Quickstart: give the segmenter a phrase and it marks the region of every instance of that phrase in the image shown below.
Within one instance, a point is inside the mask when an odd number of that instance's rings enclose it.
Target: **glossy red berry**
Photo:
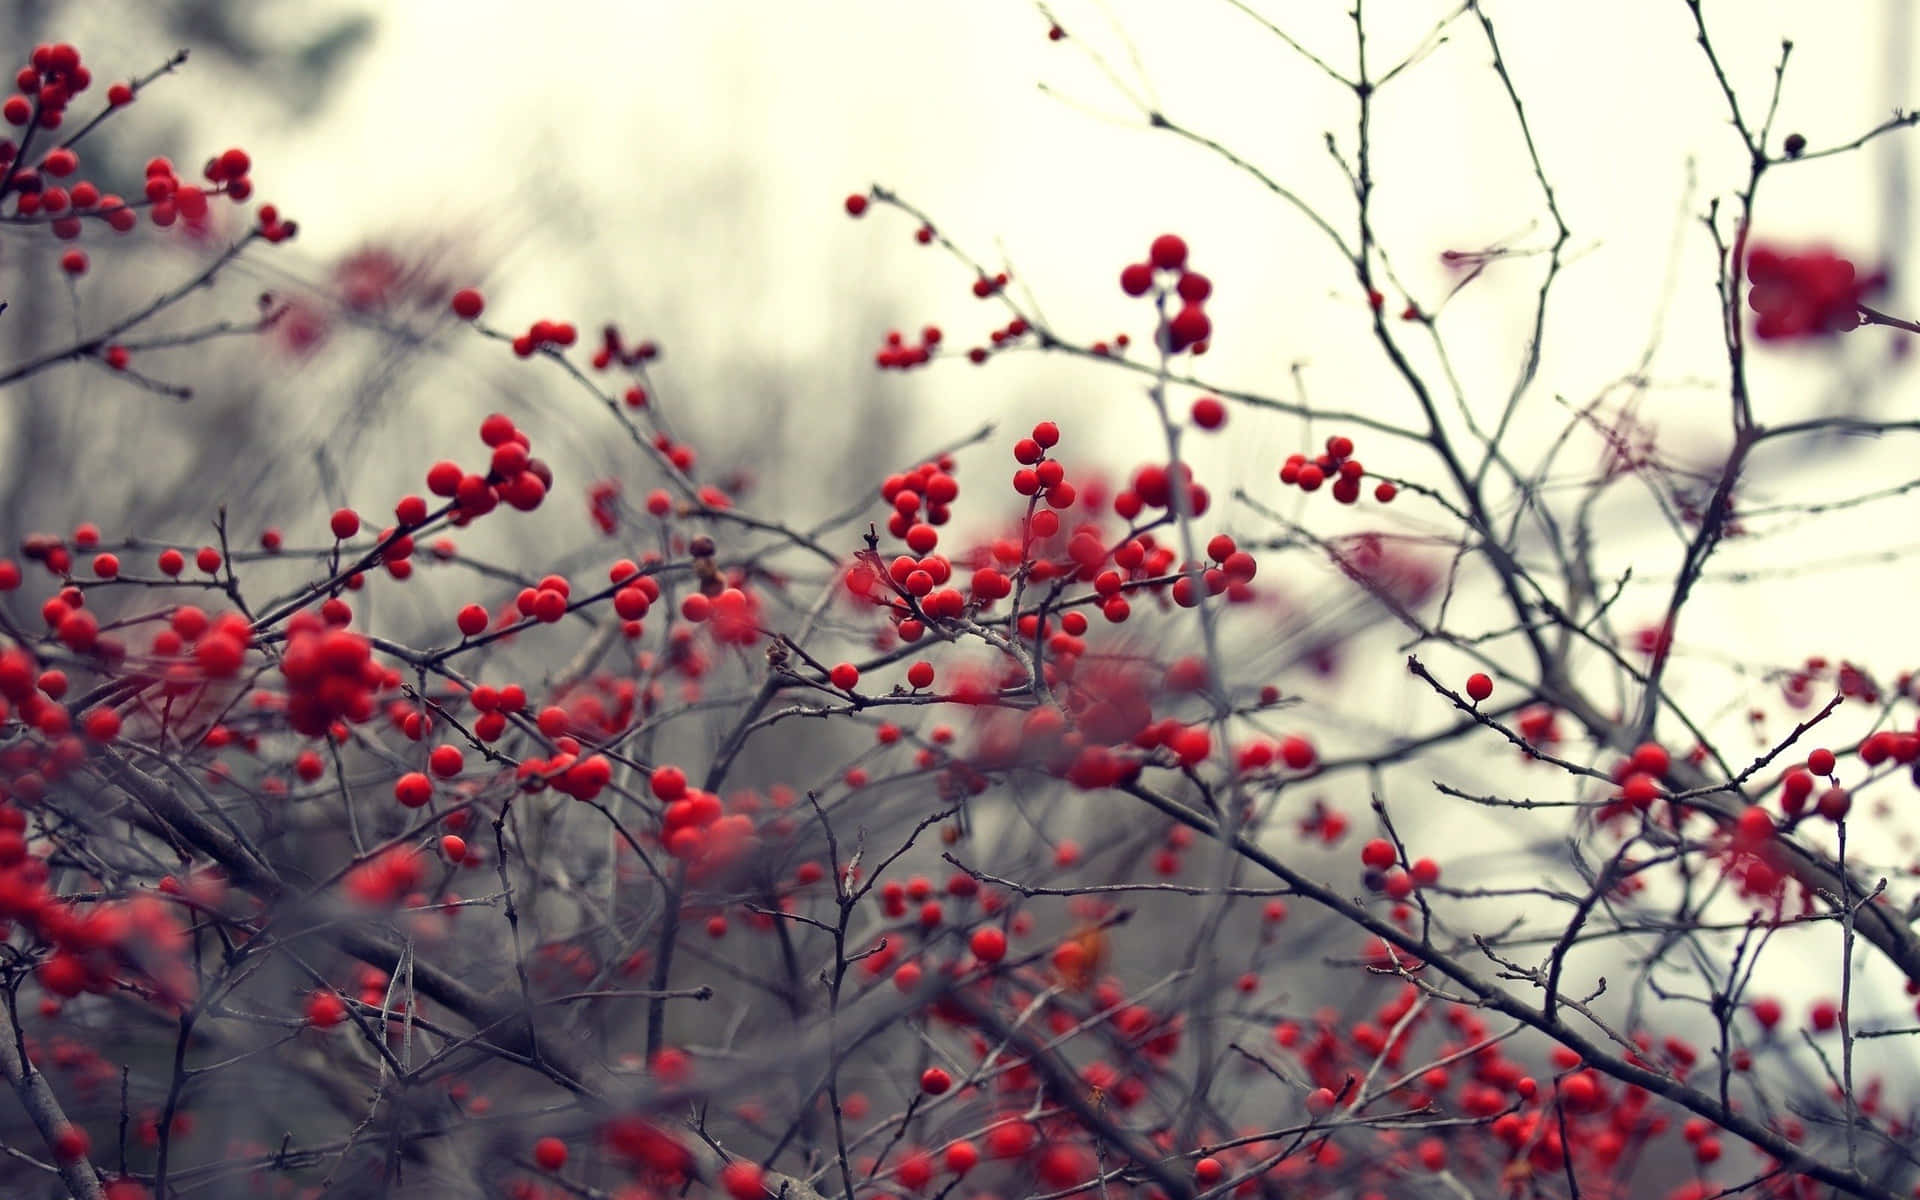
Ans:
[[[844,204],[845,210],[849,216],[857,218],[863,215],[867,210],[869,202],[867,197],[858,193],[848,195],[845,199]]]
[[[1183,238],[1175,234],[1164,234],[1155,238],[1149,247],[1149,259],[1153,267],[1166,270],[1176,270],[1184,266],[1188,255],[1188,248]]]
[[[557,1172],[565,1166],[568,1158],[568,1148],[562,1140],[556,1137],[549,1136],[540,1138],[533,1146],[533,1157],[535,1162],[541,1169],[551,1172]]]
[[[943,1094],[950,1089],[952,1082],[950,1074],[940,1067],[928,1067],[920,1076],[920,1088],[926,1095],[937,1096]]]
[[[1490,677],[1484,673],[1474,673],[1468,677],[1465,687],[1466,693],[1470,699],[1476,703],[1483,702],[1491,696],[1493,689],[1493,683]]]
[[[426,775],[418,772],[410,772],[401,776],[394,785],[395,798],[402,805],[409,808],[418,808],[427,804],[432,796],[432,783]]]
[[[984,963],[993,964],[1003,960],[1007,950],[1007,940],[1005,935],[999,928],[992,926],[984,926],[974,931],[969,940],[969,947],[975,958]]]
[[[451,311],[458,317],[464,320],[473,320],[480,316],[484,309],[484,297],[478,289],[469,287],[460,289],[453,294],[450,303]]]

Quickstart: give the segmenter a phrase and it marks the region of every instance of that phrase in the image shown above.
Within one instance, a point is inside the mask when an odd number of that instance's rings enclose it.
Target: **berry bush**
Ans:
[[[1811,575],[1834,616],[1852,602],[1823,546],[1896,556],[1914,480],[1859,449],[1920,433],[1887,407],[1914,324],[1895,314],[1891,267],[1768,228],[1766,185],[1901,137],[1912,114],[1812,138],[1795,132],[1790,43],[1749,88],[1700,0],[1675,3],[1741,172],[1690,201],[1667,302],[1718,333],[1717,377],[1674,381],[1642,362],[1588,396],[1555,383],[1559,298],[1608,247],[1581,241],[1491,4],[1468,0],[1420,29],[1356,3],[1340,42],[1299,36],[1234,3],[1282,65],[1344,102],[1351,123],[1326,137],[1337,210],[1132,89],[1144,149],[1172,140],[1242,175],[1319,246],[1317,283],[1249,271],[1225,229],[1152,230],[1085,268],[1129,313],[1126,328],[1090,334],[904,194],[876,183],[818,206],[951,283],[951,307],[854,350],[890,387],[922,371],[958,394],[1020,357],[1065,362],[1102,395],[1102,423],[1048,410],[817,481],[816,509],[757,502],[782,447],[741,471],[705,463],[673,371],[657,342],[596,314],[540,315],[469,280],[361,254],[323,284],[235,296],[215,284],[283,252],[298,223],[255,194],[253,156],[239,147],[121,179],[91,157],[97,128],[138,139],[146,89],[196,86],[180,55],[102,86],[73,45],[34,46],[0,110],[0,219],[14,307],[53,310],[0,378],[10,390],[84,374],[97,423],[123,405],[202,403],[194,372],[232,341],[316,355],[328,303],[412,346],[489,362],[542,399],[509,415],[452,394],[462,439],[406,438],[400,488],[351,480],[274,526],[239,492],[208,497],[187,540],[138,503],[107,512],[61,467],[16,444],[10,464],[70,511],[0,556],[0,1018],[0,1192],[117,1200],[236,1196],[859,1200],[895,1198],[1920,1196],[1913,1073],[1920,963],[1911,790],[1920,785],[1920,687],[1898,629],[1802,620],[1764,597]],[[1405,240],[1373,141],[1408,79],[1466,61],[1531,182],[1525,231],[1477,248]],[[1317,286],[1379,378],[1365,402],[1320,394],[1311,378],[1216,377],[1209,351],[1240,338],[1218,293]],[[1044,8],[1032,36],[1124,79],[1107,51]],[[1520,332],[1490,375],[1455,351],[1491,313]],[[127,305],[88,291],[116,263],[137,264],[143,298]],[[1136,430],[1132,457],[1112,458],[1102,424]],[[535,537],[487,538],[562,509]],[[1683,402],[1695,433],[1662,428]]]

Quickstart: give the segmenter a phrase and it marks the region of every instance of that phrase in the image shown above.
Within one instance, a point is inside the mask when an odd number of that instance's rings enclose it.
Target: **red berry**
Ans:
[[[1126,295],[1136,297],[1144,295],[1153,287],[1153,266],[1149,263],[1134,263],[1123,268],[1120,277],[1120,286]]]
[[[924,689],[929,687],[934,683],[935,671],[931,664],[923,660],[913,663],[908,669],[908,682],[916,689]]]
[[[1774,823],[1769,813],[1757,805],[1752,805],[1742,811],[1738,817],[1736,830],[1739,841],[1749,846],[1756,846],[1767,841],[1774,833]]]
[[[456,619],[458,627],[463,635],[470,637],[478,636],[486,630],[490,619],[487,610],[479,604],[470,604],[463,607],[457,615]]]
[[[756,1163],[743,1159],[728,1163],[719,1173],[720,1184],[731,1200],[763,1200],[767,1193],[763,1169]]]
[[[999,928],[992,926],[983,926],[975,931],[970,938],[969,947],[975,958],[984,963],[997,963],[1004,958],[1007,948],[1007,940],[1005,935]]]
[[[1807,757],[1807,767],[1813,774],[1823,776],[1830,776],[1834,771],[1836,764],[1836,757],[1830,749],[1822,748],[1812,751]]]
[[[53,1147],[56,1157],[63,1162],[74,1162],[86,1157],[90,1149],[90,1138],[84,1129],[70,1125],[61,1125],[54,1138]]]
[[[195,562],[198,568],[205,573],[212,574],[219,570],[223,560],[221,553],[213,547],[202,547],[196,554]]]
[[[85,252],[78,249],[69,249],[62,256],[60,262],[62,270],[72,276],[78,276],[83,274],[88,270],[89,260]]]
[[[1385,839],[1377,838],[1371,840],[1364,845],[1361,852],[1361,858],[1364,865],[1375,870],[1383,870],[1393,865],[1398,859],[1397,850],[1391,842]]]
[[[341,508],[333,513],[329,524],[335,539],[343,540],[353,537],[359,530],[360,522],[356,512],[347,508]]]
[[[1648,774],[1637,772],[1628,776],[1622,786],[1622,798],[1635,808],[1645,810],[1660,794],[1661,789],[1658,780]]]
[[[1176,270],[1185,265],[1189,249],[1183,238],[1174,234],[1164,234],[1155,238],[1150,246],[1149,258],[1153,267],[1168,270]]]
[[[453,294],[450,305],[452,312],[461,319],[472,320],[480,316],[484,308],[484,297],[477,288],[463,288]]]
[[[455,746],[443,744],[434,748],[429,757],[429,765],[433,774],[445,779],[459,774],[463,767],[463,757],[461,751]]]
[[[1466,694],[1476,703],[1482,702],[1490,698],[1493,688],[1493,682],[1487,674],[1481,673],[1474,673],[1468,677],[1465,688]]]
[[[395,783],[394,792],[396,800],[405,807],[418,808],[428,803],[432,794],[432,783],[426,775],[418,772],[410,772],[401,776]]]
[[[536,1163],[541,1169],[551,1172],[556,1172],[563,1168],[568,1158],[568,1148],[562,1140],[556,1137],[549,1136],[540,1138],[533,1146],[533,1157]]]
[[[1178,311],[1168,324],[1167,328],[1172,350],[1176,351],[1193,347],[1207,339],[1211,332],[1211,323],[1201,306],[1188,304]]]
[[[844,206],[848,215],[857,218],[864,214],[868,207],[869,202],[866,196],[857,193],[848,195],[845,199]]]
[[[949,1090],[952,1084],[952,1079],[948,1072],[938,1067],[930,1067],[923,1072],[920,1078],[920,1087],[925,1094],[936,1096],[943,1094]]]
[[[663,765],[655,768],[651,776],[650,783],[651,790],[658,799],[670,803],[684,796],[689,788],[686,774],[677,766]]]
[[[320,990],[312,993],[307,1002],[306,1015],[308,1022],[316,1028],[324,1030],[335,1028],[346,1019],[347,1011],[344,1001],[332,990]]]
[[[1199,427],[1210,430],[1220,428],[1227,420],[1227,411],[1223,402],[1215,397],[1207,396],[1194,400],[1191,413],[1194,423]]]
[[[1297,736],[1289,736],[1282,740],[1280,750],[1282,759],[1289,768],[1296,770],[1304,770],[1315,764],[1316,752],[1312,744],[1305,739]]]
[[[830,679],[834,686],[843,690],[850,690],[857,685],[859,677],[859,670],[851,663],[842,662],[833,667],[830,673]]]
[[[176,549],[169,548],[161,552],[157,559],[157,567],[164,574],[171,576],[177,576],[184,569],[185,561],[183,553]]]

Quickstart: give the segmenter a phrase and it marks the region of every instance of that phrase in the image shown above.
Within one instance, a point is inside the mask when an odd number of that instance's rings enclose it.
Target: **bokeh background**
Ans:
[[[586,487],[609,477],[644,495],[648,469],[578,390],[446,318],[446,290],[478,284],[503,328],[551,317],[658,341],[657,401],[717,475],[751,479],[744,503],[802,521],[847,508],[886,475],[994,420],[1001,434],[961,457],[961,478],[988,493],[1009,467],[1003,446],[1041,417],[1061,422],[1070,461],[1127,468],[1156,456],[1159,432],[1138,376],[1026,351],[882,374],[870,362],[887,331],[939,323],[956,349],[978,343],[1006,314],[973,298],[963,266],[913,242],[914,221],[882,208],[851,222],[841,198],[879,183],[912,202],[1072,338],[1150,337],[1149,313],[1114,283],[1157,232],[1181,232],[1215,286],[1213,346],[1195,371],[1214,384],[1412,422],[1416,412],[1369,337],[1365,299],[1313,225],[1219,155],[1146,127],[1144,103],[1243,155],[1345,231],[1351,198],[1324,135],[1352,154],[1352,98],[1232,4],[1212,0],[946,4],[411,1],[374,4],[155,2],[141,5],[13,3],[3,10],[11,45],[75,41],[101,81],[148,71],[181,45],[194,57],[101,132],[88,157],[132,188],[151,153],[189,164],[233,144],[252,152],[260,195],[301,223],[295,243],[249,257],[177,318],[178,326],[249,314],[262,292],[296,308],[271,336],[140,356],[139,366],[198,389],[181,403],[84,364],[48,372],[9,392],[0,415],[0,535],[94,520],[108,533],[203,544],[222,504],[239,543],[277,526],[295,547],[320,544],[333,506],[383,514],[432,459],[470,450],[476,413],[507,411],[563,469],[545,510],[464,534],[462,546],[505,562],[542,545],[587,543]],[[1746,179],[1745,157],[1679,0],[1634,0],[1602,7],[1519,2],[1488,7],[1573,241],[1546,323],[1540,377],[1511,443],[1521,463],[1596,396],[1637,403],[1671,458],[1710,468],[1723,448],[1725,363],[1704,213]],[[1813,653],[1883,664],[1920,662],[1909,617],[1915,503],[1893,495],[1845,530],[1790,510],[1911,481],[1911,445],[1832,437],[1759,457],[1751,502],[1785,509],[1764,538],[1728,542],[1681,635],[1690,659],[1716,667],[1675,681],[1725,731],[1745,723],[1744,687]],[[1455,280],[1442,251],[1541,247],[1552,228],[1484,39],[1446,3],[1388,0],[1364,8],[1377,63],[1426,51],[1380,99],[1373,134],[1376,230],[1396,273],[1387,306],[1439,304]],[[1920,100],[1910,72],[1920,41],[1902,0],[1812,6],[1787,0],[1725,0],[1706,9],[1726,73],[1751,119],[1763,112],[1784,36],[1794,43],[1774,129],[1832,146]],[[1911,139],[1894,134],[1850,154],[1776,170],[1765,180],[1756,235],[1831,246],[1890,272],[1887,310],[1914,314]],[[188,275],[205,250],[145,227],[75,284],[59,276],[55,244],[32,230],[0,228],[9,299],[0,337],[21,358]],[[1751,371],[1761,419],[1911,413],[1918,398],[1902,335],[1869,329],[1829,347],[1755,350]],[[1449,301],[1441,321],[1451,368],[1477,412],[1498,407],[1524,358],[1539,258],[1516,252]],[[1188,442],[1222,526],[1254,541],[1271,531],[1229,498],[1233,483],[1291,514],[1301,510],[1273,469],[1335,429],[1236,410],[1226,435]],[[1432,697],[1404,684],[1403,660],[1385,652],[1324,684],[1318,731],[1331,748],[1416,726]],[[1644,494],[1609,500],[1607,564],[1632,571],[1621,622],[1656,619],[1682,547]],[[1251,4],[1343,70],[1354,52],[1343,4]],[[435,580],[376,601],[399,627],[444,624],[462,580]],[[1419,478],[1432,466],[1407,447],[1361,439],[1369,468]],[[1507,769],[1468,743],[1435,761],[1459,779]],[[1252,643],[1304,636],[1279,625],[1240,631]],[[1342,586],[1330,572],[1292,581],[1305,595]],[[1408,792],[1400,808],[1418,829],[1423,794]],[[1893,821],[1888,861],[1913,850]],[[1320,509],[1326,529],[1363,519]],[[1474,817],[1447,835],[1473,845]]]

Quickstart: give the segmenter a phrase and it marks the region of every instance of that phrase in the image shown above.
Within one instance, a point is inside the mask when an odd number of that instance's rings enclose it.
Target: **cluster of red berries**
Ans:
[[[1861,323],[1860,305],[1866,297],[1885,285],[1887,277],[1884,271],[1861,276],[1852,261],[1824,247],[1795,252],[1768,245],[1751,246],[1747,257],[1748,303],[1757,315],[1754,335],[1765,341],[1816,339],[1851,330]]]
[[[475,736],[486,742],[496,741],[505,733],[509,717],[524,710],[529,702],[524,690],[519,684],[508,684],[497,688],[484,684],[475,687],[469,696],[469,701],[479,715],[472,726]]]
[[[888,519],[887,530],[891,536],[905,540],[916,554],[930,554],[938,542],[937,526],[946,524],[951,516],[951,504],[958,496],[959,486],[954,474],[956,465],[952,455],[944,455],[935,461],[923,462],[908,472],[890,475],[881,483],[880,496],[893,510]]]
[[[527,358],[544,347],[566,348],[576,344],[578,333],[576,328],[571,322],[557,322],[545,319],[539,319],[532,323],[527,332],[512,338],[511,346],[516,357]]]
[[[116,991],[123,979],[140,978],[153,987],[162,1003],[177,1004],[191,1000],[195,989],[192,974],[181,957],[188,940],[173,906],[151,895],[101,903],[84,912],[45,891],[45,862],[28,858],[0,877],[0,881],[16,883],[17,887],[0,886],[0,919],[17,919],[54,948],[34,972],[39,983],[54,996],[70,998],[85,992],[104,995]]]
[[[1343,504],[1352,504],[1358,501],[1364,469],[1359,461],[1353,458],[1354,444],[1350,438],[1336,435],[1327,439],[1325,452],[1311,459],[1300,453],[1291,454],[1279,470],[1279,477],[1282,482],[1310,493],[1316,491],[1331,478],[1332,484],[1330,490],[1335,500]],[[1390,503],[1397,494],[1396,485],[1382,479],[1374,488],[1374,498],[1381,503]]]
[[[1193,608],[1201,598],[1201,589],[1208,596],[1226,594],[1231,603],[1246,603],[1254,597],[1249,584],[1256,573],[1257,563],[1250,553],[1239,549],[1232,536],[1222,533],[1210,538],[1205,550],[1210,564],[1201,569],[1199,589],[1195,584],[1191,564],[1183,565],[1171,588],[1173,602],[1183,608]],[[1196,687],[1186,690],[1200,690]]]
[[[595,481],[588,489],[589,517],[603,535],[612,536],[617,532],[621,508],[620,502],[623,489],[618,478],[609,478]]]
[[[263,204],[257,214],[261,238],[271,244],[277,244],[291,239],[296,236],[299,228],[297,222],[282,219],[276,206],[271,204]]]
[[[1046,454],[1059,442],[1060,430],[1054,422],[1044,421],[1037,424],[1029,437],[1016,442],[1013,453],[1016,461],[1022,465],[1014,474],[1012,483],[1014,491],[1021,496],[1044,500],[1050,510],[1064,511],[1074,506],[1078,493],[1075,485],[1067,480],[1064,465]],[[1059,530],[1058,518],[1053,511],[1041,510],[1034,513],[1031,523],[1033,534],[1043,538],[1052,536]]]
[[[548,788],[581,801],[594,800],[612,780],[612,763],[602,754],[582,755],[580,742],[564,735],[556,739],[556,753],[550,758],[531,757],[523,759],[515,771],[523,791],[535,792]]]
[[[990,346],[976,346],[969,349],[967,355],[969,362],[978,365],[985,363],[992,354],[1004,349],[1031,331],[1030,325],[1023,317],[1015,316],[1003,327],[991,331],[989,338]],[[1005,277],[1001,276],[1002,284]]]
[[[976,277],[970,288],[971,293],[975,299],[987,299],[1003,291],[1010,282],[1010,275],[1003,271],[990,276],[983,274]]]
[[[1166,318],[1157,335],[1157,342],[1165,353],[1176,354],[1187,350],[1197,354],[1205,352],[1213,328],[1203,306],[1212,292],[1209,278],[1187,268],[1188,247],[1184,239],[1175,234],[1162,234],[1151,241],[1147,260],[1127,265],[1120,274],[1120,287],[1128,296],[1139,297],[1154,291],[1164,275],[1173,277],[1171,293],[1181,301],[1181,307],[1170,317]]]
[[[906,472],[889,475],[880,485],[880,496],[892,508],[886,527],[890,536],[904,540],[910,553],[897,556],[887,563],[870,556],[849,570],[845,578],[852,594],[889,607],[896,631],[907,641],[916,641],[924,632],[924,624],[914,610],[933,619],[956,619],[966,611],[966,597],[952,585],[953,565],[947,557],[934,552],[939,542],[938,526],[948,523],[952,504],[959,492],[954,459],[948,454]],[[975,579],[976,599],[987,603],[1011,591],[1010,581],[1002,593],[991,580]],[[893,596],[881,594],[882,579],[890,583]]]
[[[1115,494],[1113,501],[1113,511],[1124,520],[1133,521],[1146,508],[1170,509],[1175,501],[1173,474],[1164,466],[1149,464],[1136,469],[1128,488]],[[1210,494],[1204,486],[1193,482],[1191,466],[1181,462],[1180,475],[1185,487],[1188,515],[1195,518],[1204,515],[1210,507]]]
[[[1417,889],[1431,887],[1438,883],[1441,873],[1440,865],[1432,858],[1421,858],[1404,867],[1400,866],[1400,853],[1392,841],[1376,837],[1362,847],[1360,855],[1363,865],[1368,869],[1368,885],[1396,901],[1405,900]]]
[[[658,840],[672,857],[709,873],[737,860],[752,844],[756,836],[751,816],[743,812],[727,813],[718,796],[690,786],[684,771],[677,766],[661,765],[655,767],[648,784],[653,795],[665,804]]]
[[[308,610],[289,618],[281,669],[288,686],[287,710],[290,727],[308,737],[328,735],[336,722],[364,723],[376,713],[375,694],[391,685],[389,672],[373,660],[369,640]]]
[[[23,167],[12,172],[8,186],[15,199],[15,215],[21,217],[44,216],[49,218],[51,232],[64,241],[80,236],[83,216],[97,216],[117,232],[130,232],[138,221],[135,213],[119,195],[102,193],[94,183],[83,180],[69,184],[48,182],[68,179],[79,170],[80,157],[70,148],[62,147],[49,151],[36,169]],[[11,141],[0,142],[0,161],[11,161],[16,152]]]
[[[72,725],[71,714],[58,698],[65,693],[65,677],[40,672],[32,655],[26,649],[15,647],[0,652],[0,721],[12,716],[49,737],[60,737],[69,732]]]
[[[36,45],[27,64],[16,75],[15,85],[19,93],[0,103],[0,117],[12,126],[25,127],[31,122],[50,130],[61,126],[65,109],[76,95],[86,90],[92,82],[91,72],[83,65],[78,50],[69,43]],[[125,85],[115,85],[116,92],[109,97],[110,102],[118,106],[117,90]]]
[[[875,353],[875,365],[881,369],[907,370],[929,363],[943,340],[943,331],[936,325],[928,325],[921,330],[918,344],[908,344],[903,334],[897,330],[888,331],[883,347]]]
[[[706,626],[715,641],[724,645],[749,646],[759,640],[761,607],[757,596],[740,586],[730,584],[719,587],[710,594],[706,591],[692,592],[681,601],[681,616],[690,623]]]
[[[203,222],[209,211],[208,192],[198,185],[182,182],[169,159],[156,156],[146,164],[144,192],[151,204],[149,218],[155,226],[168,227],[181,218],[191,223]],[[222,180],[237,181],[241,186],[236,202],[251,194],[251,182],[247,174],[252,163],[245,151],[235,148],[210,160],[206,168],[208,179],[218,185]],[[232,196],[232,181],[226,189]]]
[[[537,510],[552,485],[552,472],[542,460],[529,456],[530,438],[503,414],[491,414],[480,424],[479,437],[493,451],[487,474],[465,473],[459,465],[447,459],[436,463],[427,471],[426,485],[430,493],[457,501],[450,518],[455,525],[463,525],[491,511],[502,501],[521,511]]]
[[[420,854],[411,846],[392,846],[352,868],[343,879],[342,886],[348,896],[368,906],[386,907],[400,904],[419,888],[425,877],[425,867]],[[384,986],[370,1001],[363,991],[362,1000],[374,1007],[384,1007]]]
[[[641,366],[656,359],[659,353],[658,344],[651,340],[643,340],[630,349],[624,346],[620,332],[614,324],[609,323],[603,329],[602,343],[591,359],[592,366],[597,370],[604,370],[616,364],[629,369]],[[629,404],[635,408],[643,405],[630,400]]]
[[[1236,763],[1242,772],[1262,771],[1277,762],[1294,771],[1305,771],[1311,769],[1317,761],[1317,749],[1309,739],[1299,735],[1288,735],[1276,741],[1261,739],[1245,744],[1236,752]]]

